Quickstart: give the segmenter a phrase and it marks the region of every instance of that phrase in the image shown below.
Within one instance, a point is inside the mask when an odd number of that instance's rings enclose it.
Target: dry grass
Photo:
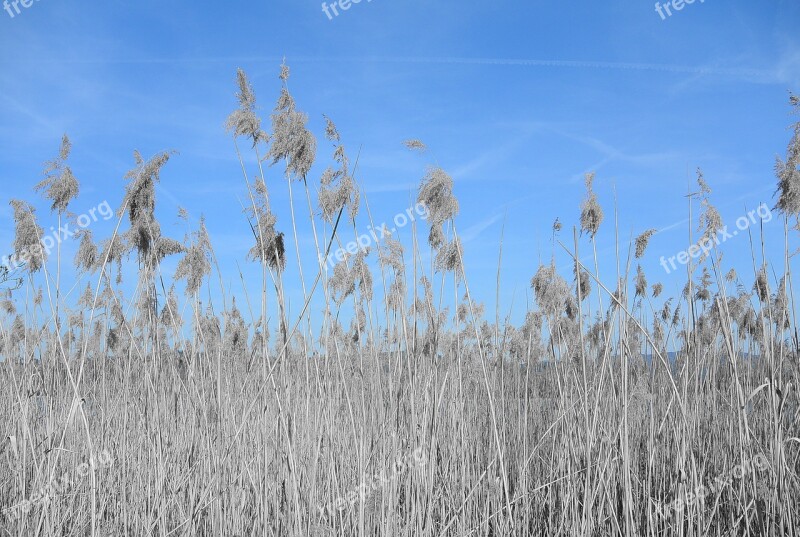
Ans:
[[[0,521],[0,534],[18,536],[493,535],[797,535],[799,524],[798,353],[788,256],[766,272],[754,253],[752,294],[735,273],[724,277],[716,252],[689,270],[685,295],[668,300],[648,290],[644,273],[631,267],[631,255],[618,255],[622,285],[601,283],[594,268],[578,263],[578,234],[567,248],[554,225],[553,252],[573,261],[580,285],[567,283],[549,265],[540,267],[532,283],[538,306],[518,328],[496,316],[490,324],[469,289],[455,224],[458,209],[449,175],[430,168],[420,192],[431,213],[427,247],[415,226],[409,251],[391,241],[368,258],[352,256],[328,277],[319,267],[304,267],[297,251],[297,275],[303,275],[304,308],[288,317],[282,277],[294,267],[298,226],[307,225],[315,236],[315,257],[323,258],[373,220],[355,188],[357,161],[351,162],[332,122],[325,133],[333,148],[333,163],[323,180],[319,218],[307,176],[317,146],[285,85],[289,70],[283,67],[284,87],[268,137],[255,113],[255,96],[243,72],[238,74],[240,108],[228,120],[241,159],[240,144],[257,154],[257,182],[242,157],[254,246],[249,257],[263,268],[259,289],[234,302],[220,282],[218,303],[202,307],[198,289],[216,275],[217,263],[202,224],[187,245],[162,237],[155,217],[153,189],[169,153],[148,161],[137,157],[114,236],[77,260],[94,282],[78,305],[66,303],[50,263],[29,263],[22,287],[8,294],[0,327],[3,436],[0,506],[18,506],[54,480],[61,484],[17,518],[8,510]],[[284,188],[279,181],[265,181],[265,155],[279,167],[308,204],[308,224],[292,204],[293,241],[278,232],[267,189]],[[49,174],[49,196],[61,219],[77,189],[67,164],[67,139]],[[178,300],[159,264],[167,255],[183,255],[178,276],[187,281],[188,316],[179,315]],[[603,212],[590,185],[580,220],[595,252],[595,234],[603,232]],[[127,255],[137,258],[136,295],[124,297],[111,269]],[[35,243],[37,228],[31,209],[18,202],[18,246]],[[722,478],[725,482],[702,500],[671,511],[666,505]],[[798,163],[791,147],[778,184],[794,193]],[[713,221],[708,189],[701,177],[701,222]],[[109,468],[92,464],[105,449],[114,459]],[[645,254],[649,232],[635,243],[636,259]],[[314,299],[325,305],[322,317],[311,320]],[[783,204],[788,239],[791,199]],[[443,292],[454,293],[450,311]]]

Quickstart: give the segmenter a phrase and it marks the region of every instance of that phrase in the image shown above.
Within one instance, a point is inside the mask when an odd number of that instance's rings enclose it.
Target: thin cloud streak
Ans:
[[[391,64],[481,65],[535,67],[549,67],[575,69],[619,70],[704,75],[728,76],[765,81],[781,82],[783,73],[772,70],[745,68],[733,68],[650,63],[540,59],[445,57],[321,57],[298,56],[290,58],[293,63],[368,63]],[[246,62],[251,63],[267,62],[271,63],[284,61],[281,56],[234,57],[148,58],[104,59],[24,59],[25,64],[40,63],[103,64],[170,64],[185,63],[189,64]]]

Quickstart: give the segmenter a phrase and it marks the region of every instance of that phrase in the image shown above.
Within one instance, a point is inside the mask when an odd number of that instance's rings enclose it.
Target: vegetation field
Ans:
[[[726,266],[718,236],[724,225],[713,203],[712,188],[700,172],[686,200],[688,251],[683,294],[667,298],[658,275],[641,269],[654,228],[629,239],[616,227],[616,209],[593,194],[593,174],[586,175],[586,198],[575,200],[575,213],[553,223],[541,265],[531,264],[530,303],[523,321],[514,323],[503,304],[489,312],[472,292],[458,227],[459,206],[452,176],[432,162],[423,140],[406,140],[405,147],[427,161],[402,241],[381,226],[361,188],[357,151],[347,145],[329,118],[325,132],[313,133],[289,90],[289,67],[281,66],[279,98],[268,118],[262,116],[246,73],[236,74],[238,104],[225,123],[241,165],[242,226],[252,231],[252,247],[238,262],[259,267],[260,279],[222,272],[203,219],[181,239],[168,236],[157,216],[157,187],[175,154],[135,155],[111,237],[95,237],[89,220],[69,210],[79,191],[80,170],[70,167],[71,142],[66,135],[35,190],[51,207],[50,215],[21,200],[11,200],[15,223],[14,253],[4,268],[0,319],[1,535],[16,536],[470,536],[732,536],[800,534],[800,407],[798,403],[798,337],[791,265],[800,211],[800,122],[793,126],[785,155],[776,162],[774,207],[761,206],[738,241],[723,246],[750,251],[751,264]],[[616,274],[600,274],[596,238],[601,234],[616,237]],[[780,258],[767,259],[761,223],[772,216],[785,235]],[[272,193],[288,189],[292,220],[277,221]],[[73,260],[62,255],[60,229],[80,244]],[[502,240],[486,255],[497,259],[497,289],[504,257]],[[322,178],[309,174],[314,161],[330,162]],[[284,280],[299,277],[301,293],[289,295]],[[80,285],[61,273],[70,262],[81,276]],[[175,272],[161,269],[167,258],[178,260]],[[299,230],[314,236],[311,246],[298,240]],[[792,95],[789,109],[800,113],[800,99]],[[232,279],[246,292],[231,292]]]

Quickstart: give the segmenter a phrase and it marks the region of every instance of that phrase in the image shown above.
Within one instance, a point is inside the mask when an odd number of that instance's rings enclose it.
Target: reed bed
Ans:
[[[0,472],[0,533],[11,536],[95,536],[470,535],[661,536],[798,535],[800,526],[798,348],[789,248],[800,208],[800,122],[794,126],[785,161],[778,161],[778,203],[786,238],[784,258],[767,265],[762,235],[751,234],[752,266],[725,270],[717,248],[687,265],[685,292],[671,299],[638,268],[654,229],[617,248],[619,269],[610,285],[598,277],[597,233],[620,233],[606,219],[589,174],[575,229],[553,224],[553,260],[531,270],[534,301],[521,326],[486,312],[471,291],[457,229],[459,207],[450,175],[433,165],[424,174],[417,198],[428,218],[413,225],[410,245],[388,237],[370,250],[350,253],[329,272],[301,261],[297,228],[313,233],[317,260],[345,245],[375,219],[358,187],[358,167],[330,119],[320,145],[288,89],[289,67],[281,66],[279,98],[266,128],[259,117],[255,94],[243,71],[237,72],[238,107],[225,122],[241,164],[245,219],[254,236],[248,260],[261,268],[261,282],[242,282],[249,292],[235,298],[226,287],[203,220],[183,242],[163,236],[155,211],[155,188],[172,153],[135,158],[112,237],[98,242],[84,229],[74,264],[90,285],[73,301],[61,276],[61,251],[48,254],[39,245],[43,233],[32,205],[15,199],[15,253],[26,262],[17,272],[6,272],[0,324],[0,413],[4,439]],[[67,221],[80,185],[69,165],[70,142],[66,136],[37,189],[47,198],[57,222]],[[699,207],[697,241],[722,226],[701,173],[688,208]],[[286,187],[290,193],[292,222],[277,222],[269,192]],[[288,309],[284,280],[289,273],[302,281],[302,308]],[[310,169],[321,153],[331,162],[319,181],[311,180]],[[556,257],[573,265],[571,283],[555,270]],[[175,275],[163,274],[160,263],[170,255],[179,259]],[[136,291],[125,294],[120,279],[133,271]],[[426,157],[425,143],[410,139],[405,147]],[[214,300],[201,302],[204,287],[217,285]]]

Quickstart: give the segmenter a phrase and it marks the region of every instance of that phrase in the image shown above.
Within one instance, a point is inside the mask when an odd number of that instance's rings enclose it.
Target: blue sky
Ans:
[[[688,248],[686,191],[699,166],[714,191],[713,198],[727,224],[764,201],[773,206],[775,156],[784,154],[790,134],[788,91],[800,92],[800,4],[794,0],[756,2],[711,0],[696,2],[662,21],[651,1],[562,2],[485,2],[365,0],[329,21],[317,0],[120,2],[38,0],[13,17],[0,10],[0,144],[0,246],[8,252],[13,235],[9,198],[34,200],[43,226],[55,222],[31,187],[41,179],[42,163],[56,154],[62,133],[69,133],[74,145],[71,165],[83,188],[71,209],[78,214],[106,200],[115,208],[122,199],[125,172],[132,167],[134,148],[148,156],[171,148],[179,153],[164,168],[158,201],[163,233],[181,239],[188,227],[176,217],[178,205],[189,209],[192,227],[203,213],[231,292],[241,294],[236,262],[248,277],[258,272],[244,257],[253,240],[239,204],[247,195],[232,143],[222,124],[235,105],[235,68],[245,68],[255,89],[265,122],[280,92],[279,65],[284,56],[293,71],[288,85],[319,141],[319,152],[309,180],[314,184],[330,161],[329,144],[322,139],[325,113],[336,123],[352,158],[360,151],[359,177],[376,222],[384,222],[410,207],[427,163],[436,163],[453,175],[461,210],[457,223],[465,241],[465,263],[472,292],[493,312],[499,239],[504,228],[501,308],[520,318],[538,262],[551,258],[550,228],[557,216],[565,225],[560,238],[571,244],[571,226],[577,223],[585,172],[596,171],[596,189],[607,216],[597,240],[603,280],[614,282],[613,206],[616,198],[623,241],[649,228],[658,228],[643,265],[651,282],[662,281],[671,295],[683,288],[682,277],[663,273],[658,259]],[[287,188],[278,168],[266,176],[282,230],[291,236]],[[724,244],[725,263],[752,280],[748,240],[741,236]],[[783,226],[777,218],[765,227],[768,253],[780,264]],[[408,153],[400,143],[407,138],[421,138],[431,150],[424,156]],[[314,250],[307,225],[300,225],[301,249]],[[302,301],[296,279],[286,281],[296,309]],[[95,237],[110,235],[111,225],[98,222]],[[570,273],[567,257],[557,254],[565,275]],[[298,199],[299,214],[306,214],[304,200]],[[177,258],[164,264],[170,274]],[[69,259],[77,244],[66,244]],[[585,237],[580,249],[590,251]]]

